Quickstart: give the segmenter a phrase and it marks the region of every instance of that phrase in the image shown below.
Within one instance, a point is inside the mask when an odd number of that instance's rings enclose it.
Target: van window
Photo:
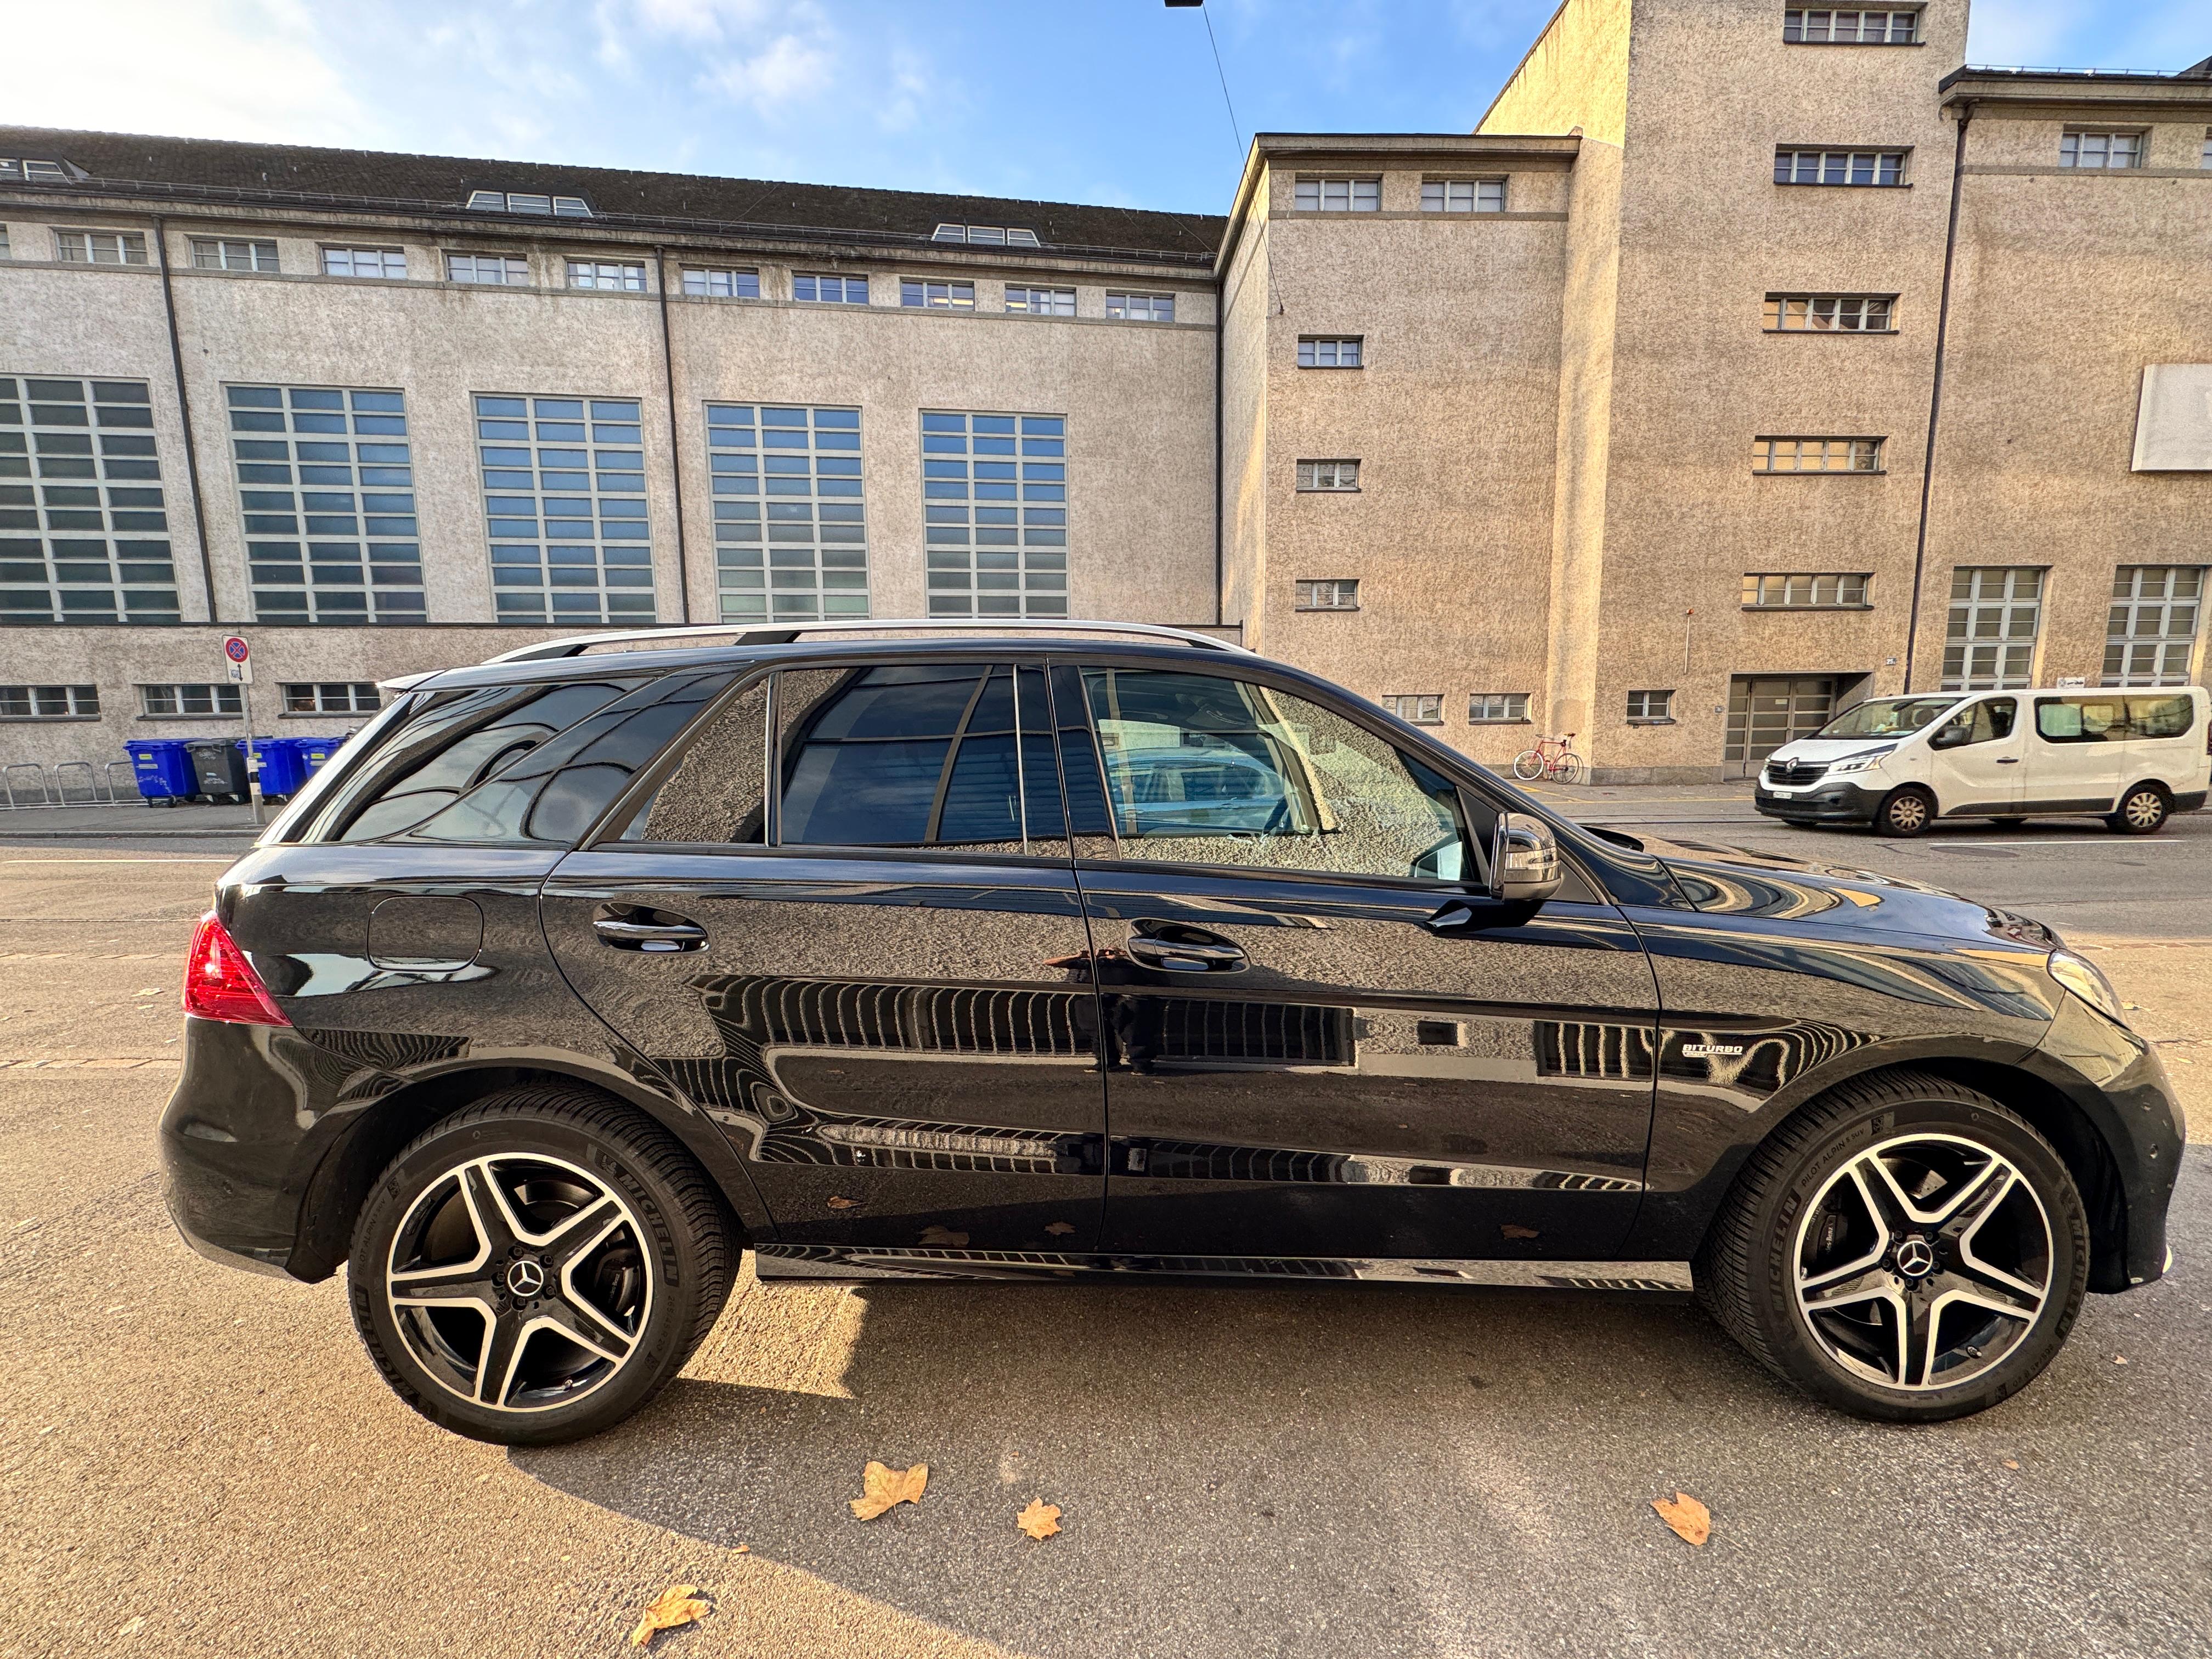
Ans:
[[[2010,737],[2014,730],[2017,709],[2016,701],[2010,697],[1984,700],[1961,710],[1945,724],[1947,730],[1954,726],[1969,732],[1961,747]]]
[[[2131,735],[2142,738],[2165,738],[2186,735],[2193,725],[2194,700],[2185,694],[2155,697],[2131,696],[2126,699]]]
[[[2124,740],[2129,734],[2127,700],[2116,695],[2092,695],[2036,699],[2037,732],[2044,740],[2054,743],[2090,743]]]
[[[1959,703],[1958,694],[1936,696],[1872,699],[1858,703],[1835,718],[1814,735],[1819,738],[1902,738],[1919,732]]]

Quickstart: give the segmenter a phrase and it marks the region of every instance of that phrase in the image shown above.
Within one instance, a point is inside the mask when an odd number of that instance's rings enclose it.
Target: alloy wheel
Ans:
[[[639,1218],[622,1194],[575,1163],[541,1154],[504,1153],[477,1158],[446,1171],[414,1200],[397,1230],[386,1269],[386,1294],[394,1323],[417,1363],[441,1388],[472,1405],[505,1412],[538,1411],[569,1403],[602,1387],[630,1362],[651,1312],[655,1274]]]
[[[1910,835],[1918,832],[1926,823],[1929,814],[1926,801],[1917,793],[1905,793],[1894,797],[1886,809],[1891,828],[1900,834]]]
[[[1855,1157],[1825,1182],[1798,1227],[1792,1258],[1796,1306],[1827,1358],[1857,1378],[1891,1389],[1921,1392],[1954,1387],[2001,1364],[2033,1329],[2051,1296],[2054,1254],[2050,1219],[2040,1195],[2014,1164],[1990,1148],[1962,1136],[1919,1132],[1887,1140]]]
[[[2156,828],[2165,817],[2166,808],[2163,798],[2155,790],[2143,789],[2130,794],[2122,805],[2122,814],[2130,829],[2145,830]]]

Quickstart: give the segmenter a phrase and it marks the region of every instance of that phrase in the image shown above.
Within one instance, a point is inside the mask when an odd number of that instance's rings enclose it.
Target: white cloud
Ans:
[[[834,56],[821,37],[804,38],[796,33],[782,33],[751,53],[732,56],[711,65],[700,78],[702,85],[764,116],[827,89],[833,78]]]

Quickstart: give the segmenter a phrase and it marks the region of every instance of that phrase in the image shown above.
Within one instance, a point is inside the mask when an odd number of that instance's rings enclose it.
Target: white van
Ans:
[[[1760,813],[1799,823],[1866,823],[1887,836],[1917,836],[1937,818],[1983,817],[2013,823],[2032,815],[2094,814],[2120,833],[2151,834],[2173,812],[2201,809],[2212,782],[2206,689],[2192,686],[2165,689],[2014,690],[1874,697],[1845,710],[1814,737],[1784,745],[1765,762],[1755,790]]]

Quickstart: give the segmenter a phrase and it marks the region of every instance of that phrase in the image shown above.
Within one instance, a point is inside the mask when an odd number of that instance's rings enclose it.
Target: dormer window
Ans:
[[[934,240],[992,246],[1040,246],[1041,243],[1035,231],[1027,228],[939,222],[933,234]]]
[[[471,192],[466,205],[471,210],[562,216],[592,217],[592,210],[581,197],[478,190]]]
[[[0,157],[0,183],[19,181],[65,183],[70,176],[70,170],[57,160]]]

